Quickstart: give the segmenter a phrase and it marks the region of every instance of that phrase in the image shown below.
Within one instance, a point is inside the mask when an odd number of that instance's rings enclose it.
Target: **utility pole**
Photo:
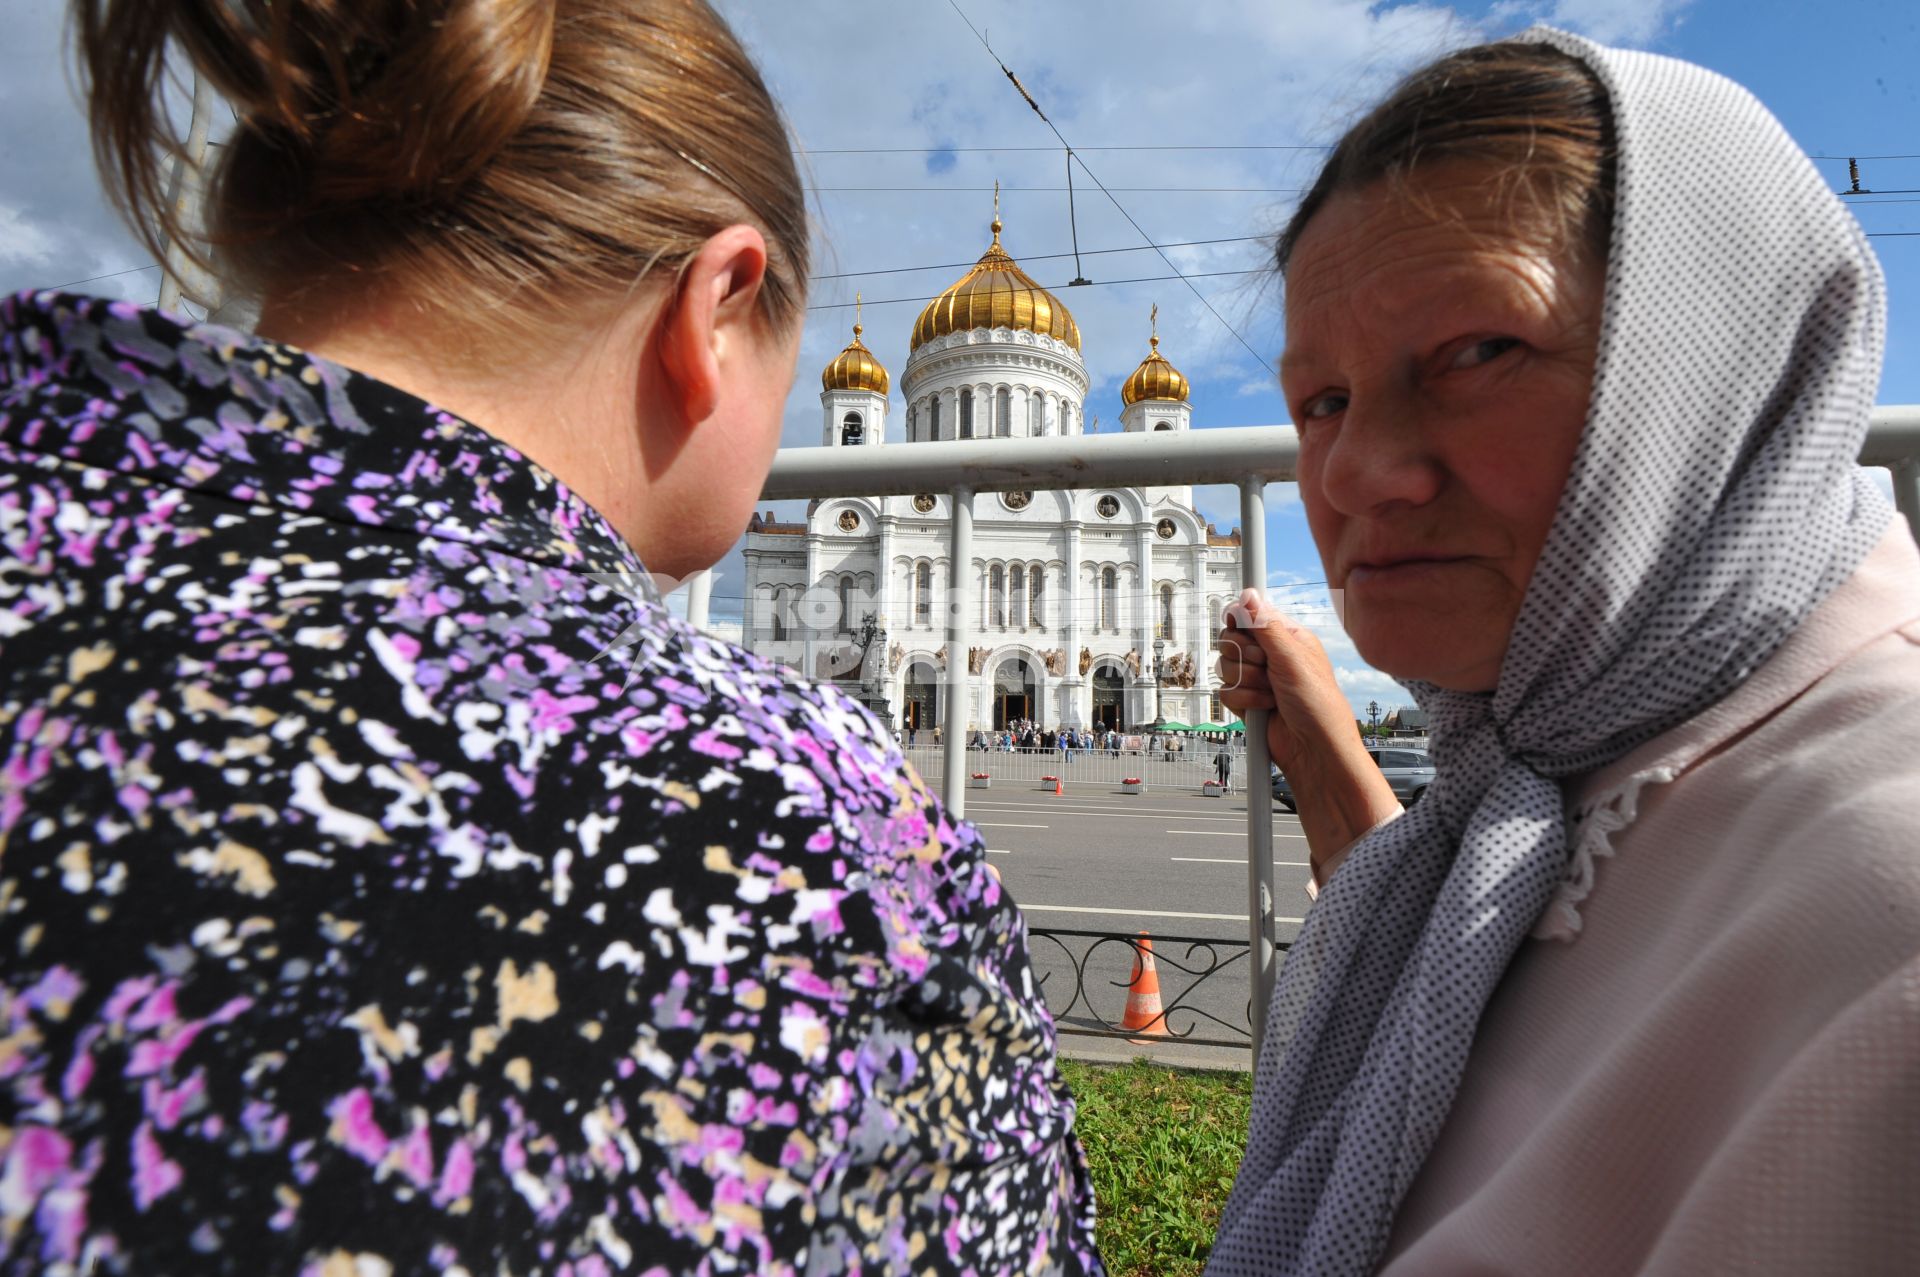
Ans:
[[[175,227],[200,227],[204,164],[208,145],[208,131],[216,100],[211,87],[196,71],[194,80],[193,107],[184,152],[176,157],[169,195]],[[218,281],[197,265],[177,238],[168,242],[158,303],[162,310],[178,310],[183,294],[211,310],[219,304],[221,290]]]

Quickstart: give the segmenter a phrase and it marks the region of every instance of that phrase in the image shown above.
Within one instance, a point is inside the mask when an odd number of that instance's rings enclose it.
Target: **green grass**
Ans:
[[[1244,1148],[1252,1085],[1250,1073],[1174,1071],[1139,1059],[1121,1067],[1062,1060],[1063,1073],[1078,1103],[1077,1129],[1088,1154],[1099,1208],[1097,1244],[1113,1277],[1181,1277],[1201,1273]]]

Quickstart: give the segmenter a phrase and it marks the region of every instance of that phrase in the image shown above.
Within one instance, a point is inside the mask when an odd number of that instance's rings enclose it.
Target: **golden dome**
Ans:
[[[968,273],[925,307],[914,324],[909,350],[940,336],[982,328],[1005,328],[1030,331],[1060,340],[1078,351],[1082,345],[1077,324],[1065,306],[1024,272],[1001,246],[999,237],[1003,226],[997,215],[991,225],[993,243]]]
[[[1142,400],[1158,400],[1187,401],[1189,396],[1189,381],[1158,350],[1158,334],[1151,337],[1149,356],[1144,359],[1123,385],[1121,393],[1123,405],[1129,406]]]
[[[859,339],[864,327],[857,321],[853,326],[853,339],[822,371],[823,389],[827,391],[860,391],[886,395],[890,385],[889,373]]]

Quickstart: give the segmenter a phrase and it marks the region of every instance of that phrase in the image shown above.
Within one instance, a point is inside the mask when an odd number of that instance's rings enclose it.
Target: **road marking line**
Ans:
[[[1017,814],[1084,815],[1136,819],[1162,819],[1168,816],[1179,818],[1228,821],[1244,825],[1244,815],[1229,815],[1215,816],[1192,814],[1176,809],[1165,809],[1143,812],[1116,812],[1104,807],[1069,808],[1058,805],[1045,807],[1026,806],[1014,807],[996,807],[984,809],[992,814]],[[968,804],[970,812],[975,809],[976,804]]]
[[[1151,917],[1245,922],[1248,916],[1243,913],[1232,914],[1142,910],[1073,906],[1040,905],[1015,902],[1025,912],[1059,912],[1147,918]],[[1297,917],[1276,917],[1272,920],[1279,923],[1299,924],[1305,920]]]
[[[983,828],[992,827],[1007,828],[1046,829],[1051,827],[1043,824],[1021,824],[1013,823],[974,821],[975,826]]]
[[[1174,862],[1200,863],[1213,863],[1232,864],[1244,866],[1247,862],[1243,859],[1204,858],[1194,857],[1176,857],[1169,857]],[[1273,861],[1277,867],[1310,867],[1310,862]]]
[[[987,849],[985,854],[990,855],[1009,855],[1013,853],[1009,850],[997,849]]]
[[[1179,829],[1168,829],[1165,833],[1198,836],[1219,836],[1245,838],[1247,836],[1245,830],[1225,831],[1210,831]],[[1288,838],[1300,840],[1305,840],[1306,835],[1297,835],[1275,832],[1272,836],[1276,838]]]

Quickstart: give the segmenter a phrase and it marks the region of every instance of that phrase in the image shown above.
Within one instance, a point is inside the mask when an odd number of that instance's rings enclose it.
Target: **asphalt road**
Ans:
[[[997,788],[967,793],[967,817],[981,829],[993,864],[1034,931],[1032,951],[1048,1002],[1062,1030],[1120,1022],[1133,955],[1128,945],[1080,936],[1046,937],[1049,931],[1089,931],[1130,935],[1144,930],[1154,936],[1164,1006],[1192,1007],[1197,1015],[1169,1010],[1170,1028],[1197,1037],[1246,1037],[1248,992],[1246,810],[1245,791],[1218,800],[1173,793],[1126,795],[1113,786],[1070,786],[1064,797],[1034,789]],[[1293,939],[1306,908],[1307,852],[1297,819],[1274,807],[1276,937],[1283,943]],[[1163,1056],[1167,1049],[1157,1045],[1145,1051],[1122,1040],[1084,1038],[1063,1032],[1062,1047],[1077,1054]],[[1251,1050],[1242,1048],[1184,1048],[1185,1062],[1245,1067]],[[1221,941],[1220,948],[1175,942],[1175,936]],[[1217,963],[1218,972],[1195,979]]]

